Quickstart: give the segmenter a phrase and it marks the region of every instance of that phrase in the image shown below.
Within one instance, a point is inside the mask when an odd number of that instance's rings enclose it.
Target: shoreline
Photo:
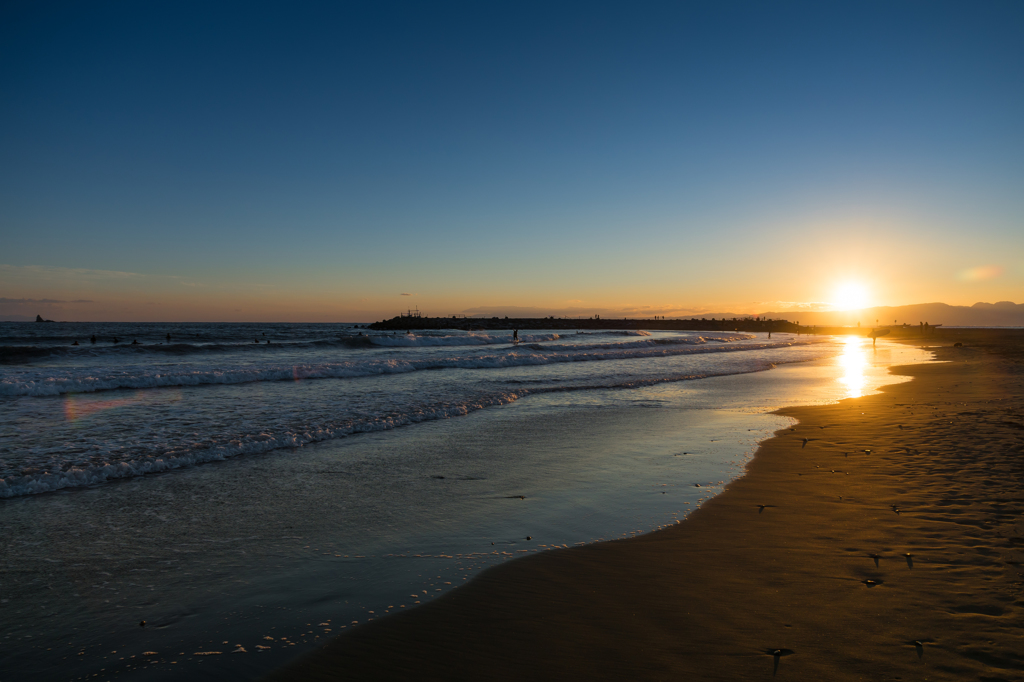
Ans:
[[[761,441],[793,421],[767,413],[797,396],[807,405],[877,386],[890,363],[931,354],[890,346],[873,362],[861,343],[843,342],[812,361],[784,363],[772,371],[732,374],[625,390],[550,393],[461,418],[326,442],[281,456],[256,455],[88,489],[2,501],[5,525],[22,546],[3,563],[5,625],[15,646],[7,666],[15,677],[67,678],[104,671],[126,679],[175,679],[179,676],[258,678],[359,624],[437,597],[466,583],[488,565],[551,548],[635,535],[672,524],[739,474]],[[47,649],[72,653],[51,668]],[[848,386],[840,380],[853,369],[857,381]],[[35,581],[44,576],[51,589],[40,592]],[[224,656],[195,654],[209,648],[221,650]],[[221,646],[226,639],[249,655]],[[847,361],[836,359],[855,346]]]
[[[785,674],[801,679],[857,679],[928,674],[930,679],[954,679],[994,673],[1018,680],[1024,667],[1018,634],[1022,625],[1019,565],[1024,558],[1024,525],[1013,525],[1024,500],[1019,490],[1020,466],[1006,455],[1021,451],[1021,333],[962,330],[967,348],[953,350],[946,334],[937,359],[952,361],[892,369],[915,380],[884,387],[881,393],[824,406],[785,408],[777,412],[800,422],[763,442],[742,476],[675,527],[635,538],[540,554],[489,569],[468,584],[433,603],[364,626],[270,674],[266,680],[327,679],[341,674],[356,679],[477,679],[497,672],[547,678],[581,677],[663,679],[683,673],[702,679],[735,679]],[[979,343],[1002,344],[999,356],[971,346]]]

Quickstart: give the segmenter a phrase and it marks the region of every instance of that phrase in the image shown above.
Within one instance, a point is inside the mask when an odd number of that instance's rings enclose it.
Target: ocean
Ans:
[[[174,679],[179,677],[251,679],[358,624],[437,598],[490,565],[528,554],[648,532],[679,521],[741,472],[760,441],[792,423],[772,409],[855,397],[897,380],[885,368],[930,359],[925,350],[864,339],[731,332],[523,331],[515,344],[511,332],[422,331],[412,334],[377,332],[352,324],[170,324],[0,323],[0,514],[4,551],[0,563],[0,664],[7,679]]]

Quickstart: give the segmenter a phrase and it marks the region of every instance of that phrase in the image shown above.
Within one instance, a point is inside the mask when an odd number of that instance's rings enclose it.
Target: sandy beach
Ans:
[[[331,638],[458,590],[490,567],[527,555],[640,535],[674,525],[742,474],[762,441],[797,421],[773,412],[784,406],[827,405],[843,398],[871,394],[893,380],[889,367],[930,361],[932,353],[884,340],[874,349],[869,339],[746,335],[731,340],[664,331],[635,335],[610,333],[531,340],[527,366],[494,372],[463,368],[341,380],[278,381],[81,394],[60,398],[27,396],[4,405],[22,420],[13,431],[23,468],[42,458],[52,444],[75,443],[78,451],[108,448],[114,461],[145,461],[184,424],[200,424],[212,442],[229,430],[258,426],[262,434],[313,434],[289,425],[347,419],[346,405],[393,418],[402,404],[415,415],[422,395],[472,402],[529,384],[543,390],[499,407],[385,430],[236,456],[158,474],[89,483],[79,467],[68,468],[76,487],[0,500],[0,518],[10,542],[0,561],[0,633],[11,644],[0,666],[11,679],[61,680],[107,674],[123,679],[257,679],[325,645]],[[200,346],[186,346],[178,363],[202,375],[235,362],[273,374],[279,364],[323,361],[319,346],[294,352],[281,338],[308,339],[346,329],[274,328],[273,356],[253,362],[248,344],[210,355]],[[515,359],[522,350],[501,340],[443,333],[408,340],[399,354],[415,361],[461,357],[470,364],[498,352]],[[63,358],[63,378],[110,376],[143,379],[163,370],[158,350],[105,376],[103,366],[123,365],[123,355],[113,347],[105,355]],[[396,353],[388,335],[380,348],[330,349],[360,367]],[[577,351],[587,354],[610,345],[615,358],[604,362],[535,362]],[[195,327],[217,344],[253,332],[219,324]],[[31,366],[10,371],[17,376],[54,370]],[[55,473],[35,477],[54,488]],[[201,447],[205,441],[192,436],[183,444]],[[120,326],[105,332],[149,332]],[[161,428],[135,429],[141,419]],[[65,461],[79,461],[74,451],[61,453]]]
[[[480,679],[524,676],[533,679],[832,679],[1024,680],[1022,566],[1024,559],[1024,523],[1021,519],[1024,440],[1023,333],[948,329],[935,338],[906,340],[935,350],[939,362],[894,369],[914,381],[885,387],[882,393],[829,405],[782,410],[800,422],[763,443],[744,476],[673,528],[630,539],[543,553],[487,570],[464,587],[420,608],[366,624],[272,675],[267,679]]]
[[[2,70],[0,260],[0,682],[229,682],[332,680],[927,680],[1024,681],[1024,134],[1024,1],[1013,2],[219,3],[0,2]]]

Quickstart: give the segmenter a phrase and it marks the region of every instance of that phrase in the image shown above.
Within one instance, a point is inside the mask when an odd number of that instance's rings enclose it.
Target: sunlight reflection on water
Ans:
[[[845,373],[837,380],[846,387],[846,393],[844,397],[855,398],[862,396],[866,382],[865,371],[869,364],[867,354],[871,349],[868,339],[854,336],[848,336],[841,339],[844,345],[842,353],[839,358],[839,363]]]

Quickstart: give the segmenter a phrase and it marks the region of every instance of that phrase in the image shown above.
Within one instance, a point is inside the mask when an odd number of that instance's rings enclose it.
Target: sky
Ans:
[[[67,320],[210,321],[374,321],[416,307],[428,315],[511,313],[625,316],[723,311],[738,313],[940,301],[956,305],[1024,299],[1024,2],[466,2],[176,2],[6,2],[0,5],[0,314]]]

